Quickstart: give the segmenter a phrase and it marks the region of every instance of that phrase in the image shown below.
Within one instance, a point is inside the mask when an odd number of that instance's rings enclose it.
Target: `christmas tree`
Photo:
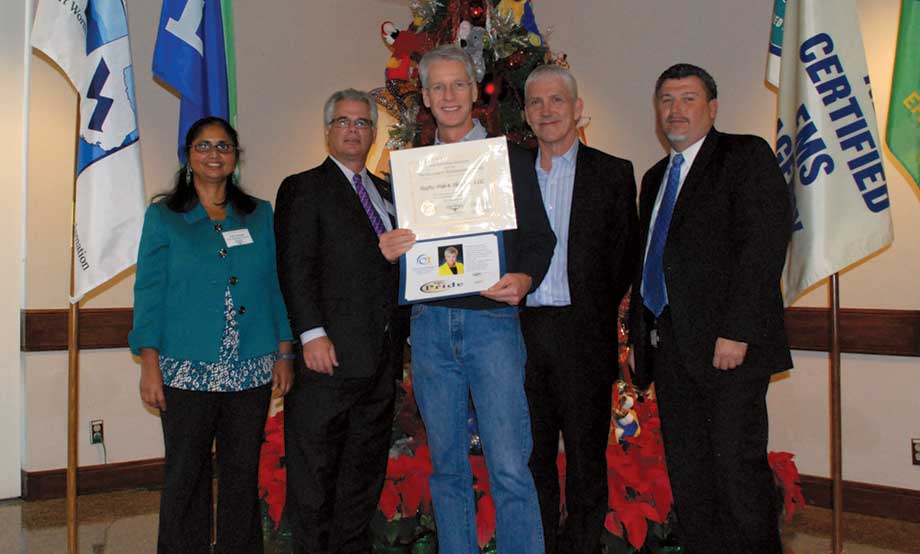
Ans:
[[[441,44],[454,44],[464,49],[473,60],[479,94],[472,113],[492,134],[508,136],[513,142],[533,147],[535,139],[523,116],[524,100],[524,84],[527,76],[535,67],[547,63],[556,63],[567,67],[564,56],[556,56],[551,53],[536,23],[531,0],[409,0],[412,21],[405,30],[400,30],[390,21],[384,22],[381,28],[382,37],[392,51],[386,67],[386,85],[371,92],[378,102],[398,122],[390,131],[387,149],[397,149],[433,143],[435,124],[429,112],[423,107],[417,64],[425,53]]]

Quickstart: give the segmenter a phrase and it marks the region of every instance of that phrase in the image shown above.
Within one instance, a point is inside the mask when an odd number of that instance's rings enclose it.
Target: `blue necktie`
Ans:
[[[643,270],[643,278],[644,288],[643,299],[645,305],[657,318],[668,303],[663,266],[663,255],[672,216],[678,193],[678,187],[680,180],[680,169],[684,160],[682,154],[678,153],[673,157],[665,189],[659,207],[649,245]]]

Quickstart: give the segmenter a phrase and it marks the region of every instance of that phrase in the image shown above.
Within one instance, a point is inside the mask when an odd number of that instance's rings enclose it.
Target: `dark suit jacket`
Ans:
[[[760,377],[792,367],[784,324],[780,280],[791,230],[791,204],[787,187],[772,150],[764,140],[756,136],[724,134],[713,129],[706,137],[687,175],[674,208],[663,260],[670,312],[679,355],[687,367],[700,372],[699,379]],[[645,173],[640,194],[640,255],[631,298],[630,339],[634,347],[638,385],[649,384],[652,379],[648,339],[648,322],[641,295],[642,263],[650,225],[651,213],[669,160],[667,156]],[[749,344],[744,363],[732,372],[722,372],[712,366],[715,341],[719,336]]]
[[[275,224],[278,274],[295,339],[295,367],[304,369],[298,335],[321,325],[334,345],[339,365],[334,371],[334,378],[370,377],[388,359],[393,368],[401,367],[401,335],[403,311],[397,307],[398,265],[389,263],[379,251],[377,236],[352,186],[332,159],[328,157],[320,167],[285,178],[277,194]],[[392,201],[391,189],[387,182],[370,175],[382,198]],[[316,378],[322,377],[308,370],[307,375]],[[389,327],[395,332],[385,333]]]
[[[615,157],[580,143],[577,153],[567,249],[567,271],[572,309],[577,312],[586,324],[582,332],[587,339],[610,344],[612,348],[616,346],[618,306],[633,280],[637,250],[638,225],[636,207],[636,184],[632,164],[627,160]]]

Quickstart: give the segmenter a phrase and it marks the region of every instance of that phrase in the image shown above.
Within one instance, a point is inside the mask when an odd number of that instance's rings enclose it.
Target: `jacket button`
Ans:
[[[239,314],[242,315],[246,313],[246,307],[241,305],[238,311]]]
[[[218,251],[218,255],[222,258],[224,258],[226,257],[228,253],[226,248],[220,248]]]
[[[222,224],[220,223],[216,223],[214,226],[215,231],[220,232],[222,231]]]
[[[231,278],[230,276],[229,283],[231,285],[236,285],[238,282],[238,278],[234,276],[232,276]]]

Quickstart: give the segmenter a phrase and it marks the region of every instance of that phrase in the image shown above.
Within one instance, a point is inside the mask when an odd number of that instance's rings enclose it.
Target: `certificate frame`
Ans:
[[[390,153],[390,167],[398,227],[411,229],[419,240],[426,240],[516,229],[517,223],[507,141],[505,137],[492,138],[394,151]]]
[[[400,259],[399,304],[404,305],[474,295],[494,285],[505,273],[505,256],[502,232],[497,232],[419,241],[405,254]],[[457,274],[444,273],[444,252],[451,248],[459,250],[458,263],[462,266]]]

